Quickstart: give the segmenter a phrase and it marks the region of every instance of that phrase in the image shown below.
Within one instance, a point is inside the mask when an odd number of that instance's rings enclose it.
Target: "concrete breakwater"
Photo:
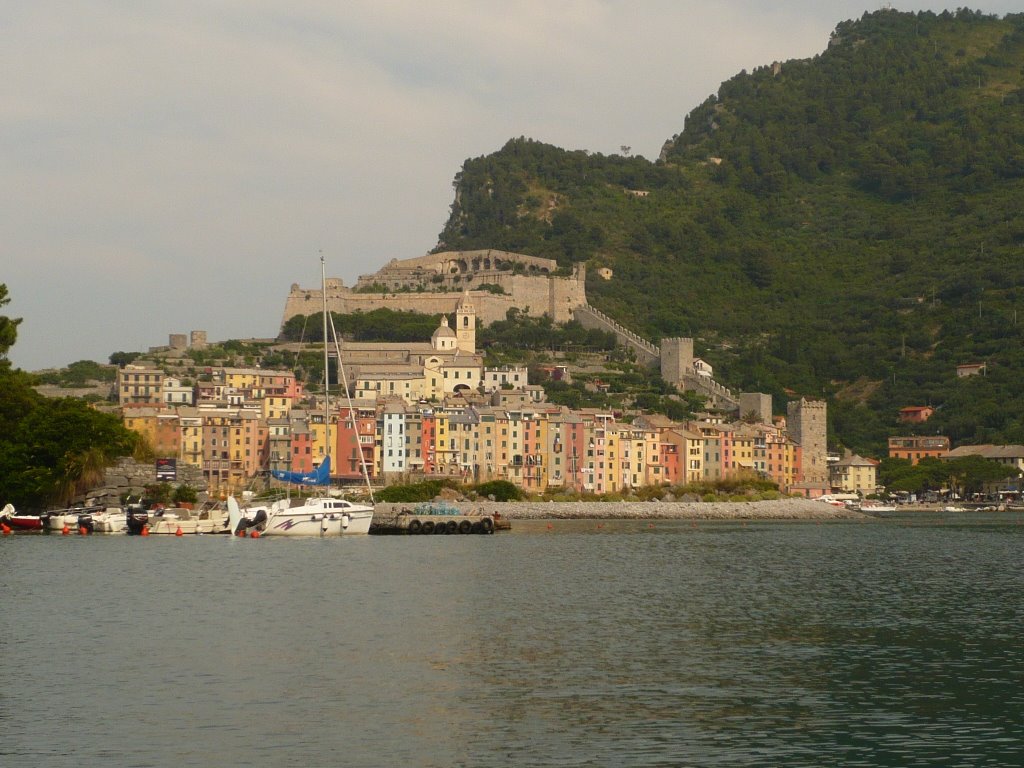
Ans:
[[[869,519],[869,515],[807,499],[783,499],[772,501],[736,502],[514,502],[467,501],[445,502],[448,506],[456,507],[464,514],[478,513],[488,515],[497,514],[509,520],[546,519],[616,519],[745,520],[820,520]],[[403,509],[413,510],[417,505],[409,503],[378,503],[376,507],[377,518],[386,518],[396,515]]]

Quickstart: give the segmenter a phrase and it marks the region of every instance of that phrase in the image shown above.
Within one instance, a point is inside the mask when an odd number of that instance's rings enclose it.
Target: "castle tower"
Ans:
[[[682,384],[687,373],[693,373],[693,338],[663,338],[660,342],[660,358],[661,376],[666,382],[678,385]]]
[[[770,394],[760,393],[740,393],[740,407],[739,411],[741,419],[746,419],[747,415],[752,412],[756,415],[757,423],[764,424],[772,424],[772,398]]]
[[[809,400],[802,398],[798,401],[790,401],[787,405],[787,425],[789,436],[802,447],[802,466],[805,484],[828,488],[829,474],[827,459],[827,409],[826,402],[822,400]]]
[[[472,303],[467,289],[463,294],[456,309],[456,325],[457,347],[460,351],[475,355],[476,310]]]

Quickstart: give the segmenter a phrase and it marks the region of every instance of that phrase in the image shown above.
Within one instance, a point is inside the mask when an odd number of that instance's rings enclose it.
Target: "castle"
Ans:
[[[570,275],[559,275],[557,261],[493,249],[434,253],[416,258],[391,261],[375,273],[360,276],[353,288],[346,287],[340,278],[326,280],[327,310],[341,315],[383,308],[427,314],[454,314],[462,303],[473,302],[475,318],[485,325],[506,319],[510,308],[537,317],[546,315],[559,324],[575,320],[587,327],[613,332],[620,343],[632,349],[640,363],[660,368],[663,379],[682,388],[694,389],[705,395],[714,407],[738,408],[735,395],[708,376],[700,376],[695,372],[692,339],[663,339],[658,347],[627,329],[588,304],[585,290],[586,269],[584,264],[575,264]],[[291,318],[319,313],[323,307],[322,291],[293,284],[286,302],[282,326]]]
[[[341,279],[331,278],[326,281],[326,295],[328,311],[340,314],[371,311],[382,308],[426,314],[453,314],[467,291],[476,309],[476,315],[484,325],[506,319],[509,309],[516,309],[532,316],[549,316],[556,322],[564,323],[572,319],[574,309],[586,305],[585,266],[581,264],[575,266],[569,276],[557,275],[558,266],[556,261],[497,250],[486,250],[443,252],[405,260],[394,259],[374,274],[360,276],[354,288],[346,287]],[[286,302],[282,326],[292,317],[316,314],[322,311],[322,294],[319,288],[303,288],[293,283]]]

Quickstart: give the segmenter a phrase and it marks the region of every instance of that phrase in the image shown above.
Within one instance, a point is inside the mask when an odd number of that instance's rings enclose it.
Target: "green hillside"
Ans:
[[[667,141],[660,160],[571,152],[520,137],[490,156],[468,160],[456,179],[456,197],[438,249],[494,247],[614,269],[612,281],[587,278],[592,303],[649,337],[692,335],[720,378],[735,388],[772,392],[779,405],[788,394],[829,396],[837,441],[860,450],[880,452],[902,406],[931,404],[939,409],[926,430],[948,434],[957,442],[1024,442],[1024,216],[1024,14],[998,18],[971,12],[906,14],[886,9],[839,25],[821,55],[740,73],[685,118],[681,133]],[[957,363],[987,361],[988,376],[957,380]]]

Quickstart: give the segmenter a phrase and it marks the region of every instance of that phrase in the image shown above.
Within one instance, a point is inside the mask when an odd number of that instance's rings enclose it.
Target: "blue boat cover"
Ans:
[[[307,485],[320,485],[325,486],[330,484],[330,456],[328,455],[314,471],[310,473],[294,472],[275,470],[271,470],[271,475],[276,479],[289,483]]]

